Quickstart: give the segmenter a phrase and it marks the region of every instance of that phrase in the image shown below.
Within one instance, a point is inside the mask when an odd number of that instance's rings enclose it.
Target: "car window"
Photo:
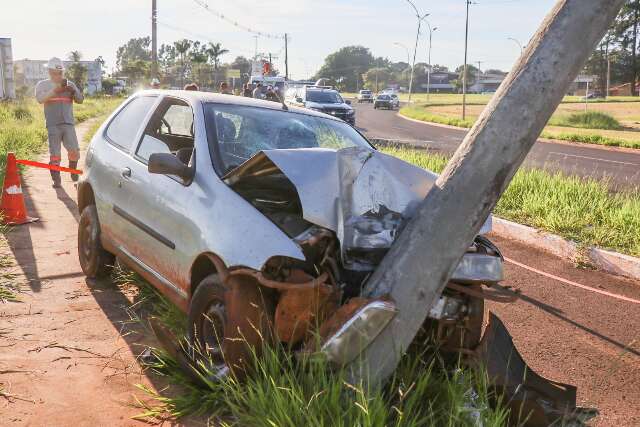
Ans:
[[[165,134],[187,136],[192,136],[193,130],[192,131],[193,121],[193,114],[190,107],[186,105],[171,105],[163,116],[163,120],[161,124],[160,132]]]
[[[128,150],[134,142],[135,138],[140,127],[143,123],[146,116],[156,100],[156,96],[140,96],[132,100],[119,112],[106,129],[106,135],[109,141],[115,145],[123,149]]]
[[[184,101],[167,97],[159,106],[149,121],[136,152],[136,157],[146,164],[153,153],[172,153],[184,163],[189,165],[192,157],[194,145],[193,118],[192,108]]]
[[[230,171],[262,150],[308,148],[327,148],[338,149],[355,146],[371,147],[363,137],[348,124],[340,121],[299,113],[255,107],[215,104],[206,104],[205,111],[210,146],[217,147],[218,156],[221,164],[219,173],[224,174]]]

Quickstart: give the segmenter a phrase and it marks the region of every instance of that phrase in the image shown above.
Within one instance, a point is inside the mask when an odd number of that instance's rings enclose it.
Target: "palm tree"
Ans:
[[[192,45],[192,41],[187,39],[183,39],[178,41],[174,42],[174,46],[176,51],[180,56],[181,64],[181,85],[184,85],[185,63],[185,60],[187,53],[190,49]]]
[[[82,57],[82,53],[79,51],[78,50],[74,50],[74,51],[69,52],[68,57],[69,60],[76,63],[80,61]]]
[[[230,50],[222,48],[221,43],[215,43],[209,42],[206,52],[209,57],[213,63],[215,72],[217,71],[220,63],[220,57],[225,54]]]

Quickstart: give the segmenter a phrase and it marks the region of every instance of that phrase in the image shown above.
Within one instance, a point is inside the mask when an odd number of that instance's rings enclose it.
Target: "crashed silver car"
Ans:
[[[374,339],[395,315],[394,302],[385,298],[373,300],[359,296],[362,288],[435,182],[436,175],[376,150],[356,129],[330,115],[259,100],[197,92],[173,91],[143,91],[126,100],[98,130],[87,152],[85,174],[78,187],[79,224],[78,241],[80,265],[90,279],[106,275],[116,256],[150,283],[188,314],[189,337],[194,347],[205,349],[221,375],[244,366],[250,346],[259,350],[264,338],[283,342],[295,352],[320,354],[336,365],[347,365]],[[485,298],[504,301],[512,297],[495,288],[504,276],[501,252],[484,235],[492,229],[489,218],[458,266],[444,293],[431,309],[425,325],[445,351],[490,355],[516,352],[509,338],[498,348],[486,340],[487,335],[500,336],[500,323],[495,321],[481,340]],[[558,405],[556,395],[548,397],[543,386],[535,389],[549,404],[538,403],[544,415],[575,410],[575,394]],[[525,381],[518,371],[503,382],[506,390]],[[514,393],[526,394],[526,388],[515,388]],[[528,370],[523,361],[515,368]]]

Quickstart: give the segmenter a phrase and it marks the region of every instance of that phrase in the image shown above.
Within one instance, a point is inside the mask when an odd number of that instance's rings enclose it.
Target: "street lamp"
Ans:
[[[519,47],[522,55],[524,51],[524,47],[520,41],[515,38],[511,37],[506,38],[516,43]]]
[[[414,50],[414,52],[410,78],[408,102],[410,105],[411,101],[412,90],[413,82],[415,65],[418,43],[422,21],[430,15],[427,13],[421,16],[418,10],[414,3],[410,0],[406,0],[411,6],[414,10],[416,14],[416,17],[418,21],[418,25]]]
[[[433,33],[437,31],[438,27],[431,27],[428,21],[426,21],[427,24],[429,28],[429,38],[428,57],[427,80],[427,103],[429,103],[430,89],[430,77],[432,69],[431,60],[432,37]]]
[[[394,45],[404,48],[406,50],[407,58],[407,63],[408,67],[411,63],[410,60],[410,55],[409,50],[407,46],[399,42],[394,42]]]

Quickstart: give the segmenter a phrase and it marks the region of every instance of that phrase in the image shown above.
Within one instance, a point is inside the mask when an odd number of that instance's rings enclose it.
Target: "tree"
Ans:
[[[183,39],[178,41],[174,42],[174,47],[176,52],[180,59],[180,72],[179,70],[180,85],[183,86],[188,64],[187,60],[189,51],[193,43],[191,40]]]
[[[122,70],[126,63],[140,60],[145,61],[151,61],[151,52],[150,47],[151,41],[150,37],[143,37],[139,38],[131,38],[126,44],[119,47],[116,54],[116,64],[118,69]]]
[[[392,80],[393,76],[391,72],[388,68],[372,68],[362,75],[364,83],[364,87],[372,90],[376,92],[389,86],[389,84]]]
[[[225,54],[230,50],[222,48],[221,43],[212,43],[210,42],[206,51],[210,59],[214,66],[214,70],[217,71],[219,67],[220,63],[220,57]]]
[[[327,56],[323,65],[313,79],[328,78],[340,82],[341,88],[348,91],[356,91],[361,85],[362,75],[375,65],[375,60],[369,49],[362,46],[347,46]]]
[[[68,55],[68,60],[73,62],[68,68],[67,72],[71,79],[76,85],[82,91],[85,85],[87,74],[87,68],[83,65],[80,62],[82,58],[82,53],[76,49],[75,51],[71,51]]]
[[[245,79],[245,75],[249,76],[251,73],[251,65],[250,61],[243,56],[237,56],[234,60],[230,65],[231,68],[240,70],[241,80],[244,82],[248,81],[248,79]]]
[[[466,81],[467,85],[467,89],[475,83],[477,76],[478,72],[478,68],[471,64],[467,64],[467,77]],[[451,84],[457,89],[462,91],[463,86],[464,64],[455,69],[455,73],[459,75],[458,79],[451,81]]]

